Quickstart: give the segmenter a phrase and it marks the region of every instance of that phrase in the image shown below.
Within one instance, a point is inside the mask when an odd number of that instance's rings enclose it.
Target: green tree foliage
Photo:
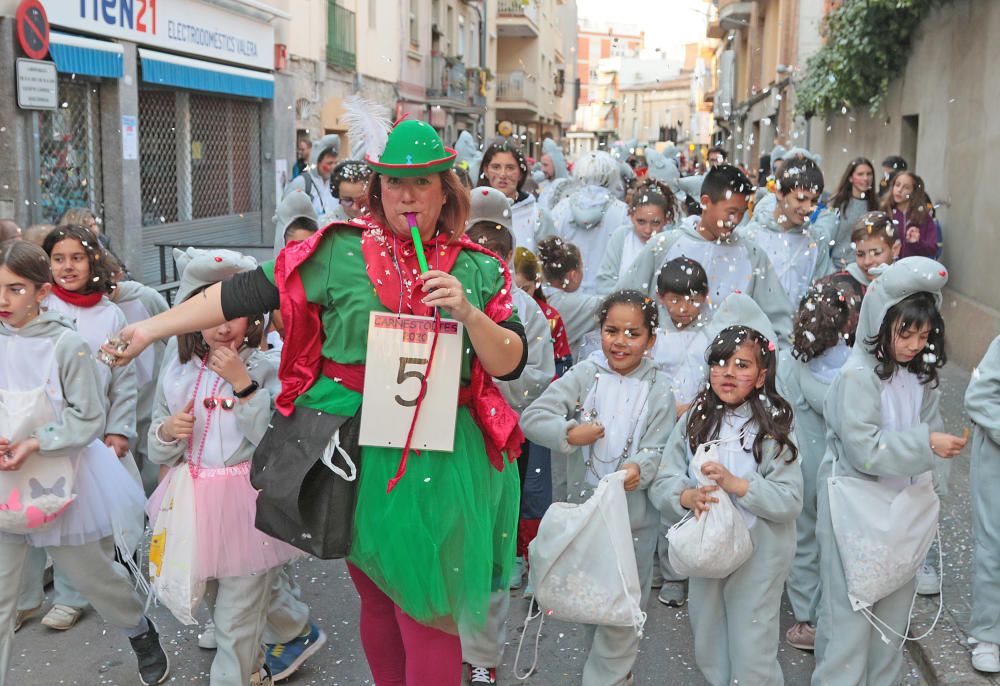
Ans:
[[[821,30],[825,40],[823,47],[807,61],[806,69],[796,88],[797,110],[805,116],[821,115],[848,107],[867,106],[871,112],[877,110],[891,83],[904,70],[911,51],[913,35],[920,24],[934,8],[950,0],[844,0],[824,18]]]

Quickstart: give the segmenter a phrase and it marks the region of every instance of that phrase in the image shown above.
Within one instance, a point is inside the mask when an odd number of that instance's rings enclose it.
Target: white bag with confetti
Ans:
[[[747,525],[728,495],[720,490],[714,493],[720,502],[711,504],[707,512],[696,518],[690,513],[668,531],[668,555],[671,565],[678,574],[698,578],[726,578],[747,561],[753,552],[753,545]],[[691,469],[698,480],[698,486],[716,485],[714,481],[704,476],[701,467],[708,462],[719,462],[716,456],[718,441],[711,441],[699,445],[691,461]]]
[[[646,617],[640,605],[641,593],[624,486],[625,472],[619,471],[602,478],[590,499],[581,504],[553,503],[542,519],[536,537],[529,546],[529,580],[534,589],[534,598],[543,612],[559,620],[597,625],[633,626],[640,634]]]
[[[936,534],[940,504],[930,472],[914,478],[910,484],[900,488],[873,480],[837,475],[835,462],[828,488],[832,526],[846,579],[849,598],[855,611],[867,609],[913,579],[924,560]]]

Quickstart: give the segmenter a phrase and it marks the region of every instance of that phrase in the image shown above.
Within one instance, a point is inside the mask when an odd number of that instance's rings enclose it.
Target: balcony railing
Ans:
[[[498,7],[498,13],[499,17],[525,17],[531,20],[534,24],[538,25],[538,7],[534,0],[528,0],[525,2],[522,0],[499,0]]]
[[[353,71],[356,67],[356,20],[355,13],[337,4],[332,0],[328,0],[328,27],[326,56],[328,64]]]
[[[501,102],[526,102],[535,107],[537,98],[537,85],[535,81],[527,78],[523,71],[498,74],[496,81],[496,101]]]
[[[469,88],[466,67],[462,62],[439,55],[433,55],[430,62],[431,76],[430,85],[428,89],[428,96],[443,98],[465,102]]]

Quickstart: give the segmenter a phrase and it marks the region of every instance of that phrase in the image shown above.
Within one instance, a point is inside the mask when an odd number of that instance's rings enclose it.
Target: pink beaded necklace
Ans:
[[[207,413],[203,433],[199,445],[198,453],[196,459],[193,455],[193,444],[189,441],[188,452],[188,465],[190,474],[193,479],[197,479],[200,471],[205,446],[212,420],[213,414],[210,409]],[[207,366],[208,354],[206,354],[202,360],[201,365],[196,380],[192,397],[193,402],[192,413],[196,412],[198,404],[198,392],[203,374]],[[210,392],[210,396],[214,397],[222,380],[218,375]]]

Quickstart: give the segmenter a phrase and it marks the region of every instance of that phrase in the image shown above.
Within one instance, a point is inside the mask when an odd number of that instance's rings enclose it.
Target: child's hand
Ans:
[[[252,379],[247,372],[246,367],[235,348],[214,348],[209,357],[208,367],[230,384],[235,391],[244,389],[252,383]]]
[[[958,455],[967,443],[968,438],[955,436],[949,434],[938,432],[931,432],[929,438],[930,446],[933,452],[940,457],[945,459],[949,459]]]
[[[749,484],[745,479],[736,477],[723,466],[716,462],[707,462],[702,467],[702,473],[707,477],[715,482],[725,492],[741,497],[746,494]]]
[[[119,459],[125,457],[129,449],[129,444],[128,440],[125,436],[117,434],[107,434],[104,438],[105,445],[112,448]]]
[[[711,485],[695,488],[689,488],[682,491],[680,498],[680,503],[682,507],[693,512],[696,518],[700,518],[701,514],[708,511],[711,503],[719,503],[718,497],[712,496],[711,493],[718,490],[718,486]]]
[[[909,226],[906,230],[905,234],[905,238],[906,242],[911,243],[915,243],[919,242],[920,238],[920,228],[916,226]]]
[[[8,440],[3,438],[4,444],[0,449],[0,471],[16,471],[21,467],[28,457],[39,450],[40,446],[38,440],[32,437],[11,445]]]
[[[676,418],[680,418],[691,406],[691,403],[678,403],[676,406]]]
[[[604,436],[604,428],[602,424],[598,423],[583,423],[575,426],[567,432],[566,441],[571,445],[580,446],[591,445]]]
[[[189,439],[193,433],[195,418],[193,414],[194,400],[192,399],[187,403],[183,409],[167,418],[162,425],[162,432],[167,435],[162,437],[169,441],[180,439]]]
[[[633,463],[624,463],[621,469],[627,473],[624,483],[624,491],[632,491],[639,488],[641,472],[638,464]]]

